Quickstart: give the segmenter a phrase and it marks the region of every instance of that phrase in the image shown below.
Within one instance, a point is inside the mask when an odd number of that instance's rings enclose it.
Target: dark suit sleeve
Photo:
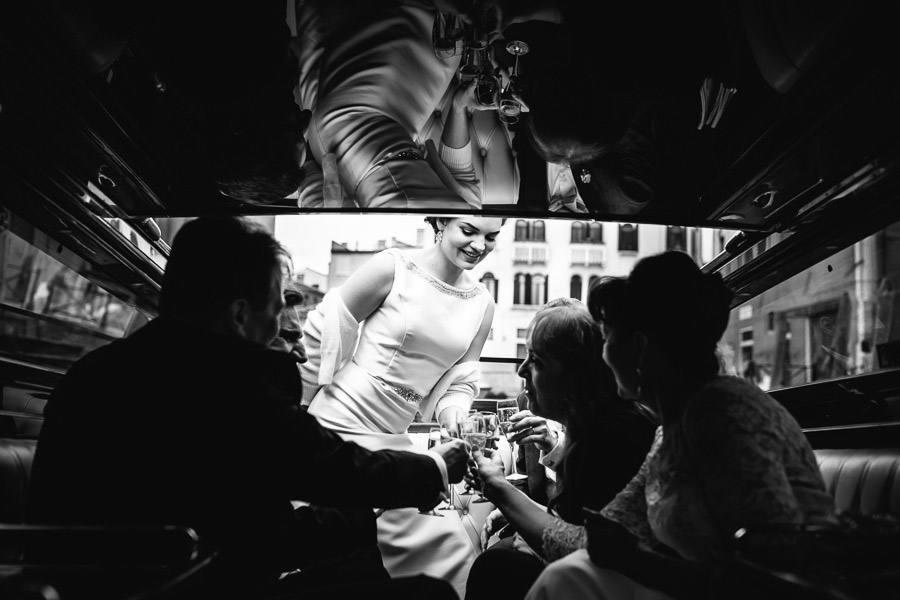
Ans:
[[[298,499],[331,506],[374,506],[387,508],[424,506],[433,501],[443,488],[443,481],[438,467],[432,457],[416,453],[390,450],[370,451],[354,443],[344,441],[337,435],[319,425],[316,419],[300,408],[289,407],[285,416],[289,424],[285,441],[285,457],[292,474],[290,488],[293,495]]]
[[[276,413],[273,421],[279,429],[275,433],[278,455],[291,497],[317,504],[340,507],[359,506],[391,508],[425,506],[434,501],[443,488],[443,479],[434,458],[426,455],[410,452],[388,450],[370,451],[352,442],[345,442],[336,434],[321,426],[316,419],[299,406],[299,396],[302,388],[298,371],[292,359],[286,355],[271,358],[262,386],[269,390],[269,398]],[[265,372],[257,369],[258,374]]]

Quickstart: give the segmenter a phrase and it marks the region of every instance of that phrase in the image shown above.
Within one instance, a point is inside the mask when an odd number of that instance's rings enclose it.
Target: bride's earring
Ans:
[[[443,231],[442,229],[438,229],[435,234],[434,241],[437,246],[441,243],[443,236]]]

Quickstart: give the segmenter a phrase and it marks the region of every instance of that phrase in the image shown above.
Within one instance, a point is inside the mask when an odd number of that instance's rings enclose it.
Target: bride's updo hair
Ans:
[[[715,376],[719,368],[716,352],[717,345],[728,324],[733,293],[725,284],[718,273],[703,273],[691,257],[683,252],[670,251],[641,259],[635,266],[627,279],[625,304],[635,326],[660,344],[672,362],[681,367],[685,373],[700,377]]]
[[[436,236],[439,230],[438,224],[439,220],[444,219],[445,221],[450,219],[445,218],[429,216],[424,219],[426,222],[430,224]]]
[[[424,221],[430,224],[435,234],[436,235],[440,229],[438,226],[439,221],[444,221],[445,223],[461,217],[442,217],[428,216],[430,217],[425,217]],[[505,224],[507,219],[505,217],[501,219],[501,225]]]

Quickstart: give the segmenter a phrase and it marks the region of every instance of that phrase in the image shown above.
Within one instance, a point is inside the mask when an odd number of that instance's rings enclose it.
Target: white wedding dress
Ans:
[[[319,389],[308,410],[320,423],[343,437],[371,449],[390,448],[417,451],[406,431],[418,411],[432,412],[434,404],[426,408],[424,404],[436,386],[464,357],[481,327],[493,299],[481,283],[467,290],[450,286],[425,272],[398,249],[384,250],[394,256],[395,268],[393,286],[382,305],[362,323],[357,347],[351,358],[336,370],[330,383]],[[422,573],[450,581],[463,598],[468,573],[475,556],[472,543],[455,512],[445,512],[446,518],[420,515],[416,508],[387,510],[377,518],[379,544],[387,570],[393,576],[408,576]],[[463,382],[450,383],[437,402],[438,410],[447,404],[468,407],[478,391],[477,380],[471,378]]]

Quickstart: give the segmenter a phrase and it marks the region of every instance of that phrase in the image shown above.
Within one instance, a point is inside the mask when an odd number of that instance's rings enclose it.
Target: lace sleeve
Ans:
[[[542,533],[542,547],[544,556],[547,561],[554,561],[587,546],[587,537],[585,527],[571,524],[559,518],[554,518]]]

